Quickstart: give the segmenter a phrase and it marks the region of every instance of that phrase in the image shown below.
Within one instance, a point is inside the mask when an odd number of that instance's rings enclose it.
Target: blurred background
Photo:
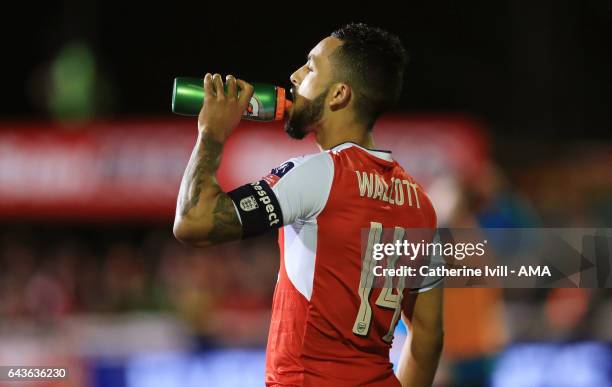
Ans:
[[[279,259],[275,235],[199,250],[183,246],[172,237],[172,220],[180,179],[196,137],[196,119],[174,116],[169,109],[174,76],[202,76],[207,72],[231,73],[244,79],[288,86],[290,74],[304,63],[306,54],[317,42],[345,23],[359,20],[399,34],[411,56],[400,104],[375,125],[376,147],[392,150],[395,158],[427,189],[438,212],[440,227],[612,227],[612,71],[612,1],[582,1],[408,2],[402,5],[351,6],[339,13],[311,3],[288,4],[271,10],[258,3],[245,8],[229,4],[152,3],[140,4],[71,0],[19,5],[1,22],[3,90],[0,107],[0,365],[68,365],[70,380],[36,385],[115,387],[200,386],[263,386],[264,350]],[[445,289],[446,344],[435,386],[612,387],[612,292],[608,289]],[[227,144],[218,179],[227,190],[262,176],[289,157],[318,151],[311,138],[301,142],[288,139],[280,125],[243,122]],[[399,325],[391,355],[394,362],[409,331]]]

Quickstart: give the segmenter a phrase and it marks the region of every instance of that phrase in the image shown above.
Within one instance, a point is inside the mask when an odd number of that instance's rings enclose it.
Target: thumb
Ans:
[[[250,84],[240,79],[236,79],[236,83],[240,90],[239,100],[239,104],[244,111],[248,106],[249,102],[252,97],[254,93],[254,87]]]

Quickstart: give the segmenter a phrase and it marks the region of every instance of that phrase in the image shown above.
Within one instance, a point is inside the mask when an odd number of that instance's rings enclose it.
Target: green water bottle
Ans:
[[[271,121],[282,120],[286,111],[291,107],[292,102],[286,98],[285,92],[284,88],[268,84],[260,83],[251,83],[254,88],[254,92],[247,109],[243,114],[243,119],[258,121]],[[205,93],[203,87],[203,79],[188,77],[177,77],[174,81],[172,100],[172,111],[177,114],[189,116],[197,116],[201,110],[205,97]]]

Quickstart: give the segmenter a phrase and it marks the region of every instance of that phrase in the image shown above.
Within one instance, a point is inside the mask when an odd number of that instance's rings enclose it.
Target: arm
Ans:
[[[221,77],[218,73],[213,77],[208,73],[203,81],[206,97],[198,118],[198,138],[184,174],[179,191],[173,231],[176,238],[185,243],[197,246],[204,246],[228,240],[239,239],[242,234],[241,224],[231,200],[227,194],[222,191],[216,179],[216,173],[220,163],[224,143],[240,119],[253,93],[253,87],[247,83],[231,76],[227,76],[227,97],[224,92]],[[237,92],[238,85],[241,89],[241,94],[238,99]]]
[[[398,366],[397,376],[403,387],[423,387],[432,385],[443,345],[443,288],[434,288],[430,290],[416,295],[416,299],[411,315],[402,314],[403,321],[410,327],[411,334],[409,339],[404,344]]]

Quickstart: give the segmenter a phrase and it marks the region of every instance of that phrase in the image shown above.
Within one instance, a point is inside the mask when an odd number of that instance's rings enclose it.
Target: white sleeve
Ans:
[[[234,205],[242,226],[242,237],[246,238],[262,234],[266,232],[301,220],[306,221],[315,217],[324,209],[330,192],[334,174],[333,160],[328,152],[291,159],[274,169],[266,176],[258,181],[241,186],[227,193]]]
[[[334,166],[332,158],[328,152],[320,153],[291,159],[271,171],[269,175],[263,179],[267,181],[279,202],[283,219],[283,225],[293,224],[297,220],[307,220],[316,217],[324,208],[327,202],[331,188],[334,175]]]

